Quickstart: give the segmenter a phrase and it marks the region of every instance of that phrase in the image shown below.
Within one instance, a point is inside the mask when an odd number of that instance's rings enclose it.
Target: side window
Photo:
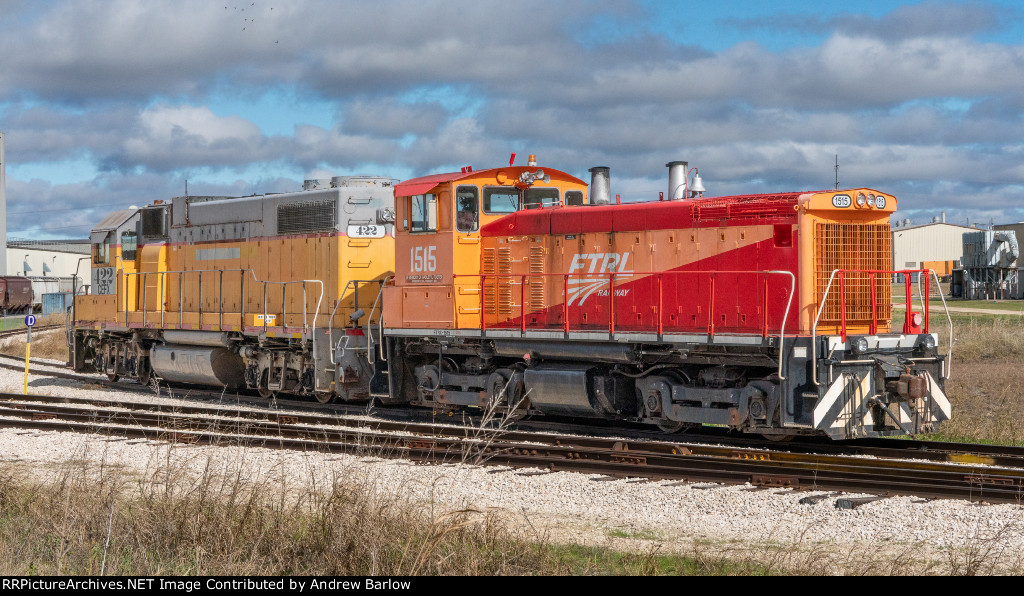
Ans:
[[[583,201],[584,199],[582,191],[572,190],[574,191],[566,191],[565,196],[565,205],[584,205]]]
[[[411,232],[435,232],[437,229],[437,196],[433,194],[410,196],[410,205],[409,214],[411,224],[409,228]]]
[[[477,187],[473,186],[459,186],[456,191],[456,206],[457,212],[456,225],[458,232],[476,232],[479,228],[479,192]]]
[[[516,187],[484,187],[484,199],[483,204],[485,213],[512,213],[518,211],[520,194]]]
[[[124,232],[121,236],[121,247],[122,259],[126,261],[133,261],[136,259],[137,249],[137,236],[135,232]]]
[[[103,241],[92,245],[93,263],[100,264],[104,264],[108,262],[110,239],[110,235],[109,233],[104,237]]]
[[[524,204],[524,208],[529,209],[541,206],[550,206],[559,204],[559,190],[556,188],[531,188],[526,190]]]

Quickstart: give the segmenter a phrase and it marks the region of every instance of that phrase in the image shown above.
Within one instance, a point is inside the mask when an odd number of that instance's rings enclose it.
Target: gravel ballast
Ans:
[[[458,465],[434,466],[368,456],[305,453],[257,448],[193,446],[74,433],[0,429],[0,462],[21,467],[39,478],[66,462],[91,460],[144,476],[170,464],[208,471],[211,467],[264,481],[278,479],[284,490],[303,484],[322,487],[324,482],[361,482],[387,497],[397,497],[415,503],[429,503],[438,510],[473,509],[498,513],[536,538],[555,542],[686,553],[698,548],[737,550],[763,549],[767,545],[808,552],[826,550],[848,560],[868,552],[883,559],[904,553],[949,564],[962,553],[984,552],[995,569],[1021,570],[1024,557],[1024,507],[1017,505],[980,505],[966,502],[899,497],[877,500],[851,510],[835,508],[838,495],[801,505],[800,499],[816,493],[776,489],[754,490],[749,486],[722,486],[622,480],[598,481],[593,476],[575,473],[526,474],[524,470]],[[180,398],[159,397],[150,392],[122,392],[33,375],[29,390],[34,394],[141,402],[182,403]],[[0,390],[21,393],[23,373],[0,369]]]

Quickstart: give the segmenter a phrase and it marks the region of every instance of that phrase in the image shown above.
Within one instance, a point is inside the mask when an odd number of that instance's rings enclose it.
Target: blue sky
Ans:
[[[838,154],[841,186],[870,186],[898,196],[901,216],[922,222],[944,210],[949,221],[1024,221],[1024,10],[1008,0],[906,2],[869,0],[845,5],[805,1],[660,2],[652,0],[544,1],[349,2],[334,0],[215,2],[208,0],[0,0],[0,130],[7,134],[8,235],[17,238],[83,237],[109,210],[183,194],[186,180],[191,194],[247,194],[300,189],[303,178],[350,174],[386,175],[397,178],[507,162],[509,153],[537,153],[542,164],[583,177],[591,165],[611,166],[613,191],[628,200],[654,199],[667,185],[665,163],[682,158],[699,167],[710,195],[831,188]]]

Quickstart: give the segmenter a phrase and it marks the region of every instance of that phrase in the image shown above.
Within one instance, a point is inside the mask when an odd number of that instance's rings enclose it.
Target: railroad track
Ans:
[[[750,484],[755,487],[863,493],[878,497],[910,495],[926,498],[950,498],[997,503],[1020,503],[1024,495],[1024,467],[984,466],[928,461],[867,458],[860,456],[811,454],[651,442],[640,442],[452,426],[349,419],[195,406],[173,407],[125,403],[114,404],[76,403],[72,400],[0,394],[0,426],[96,433],[113,436],[197,444],[240,445],[403,458],[430,463],[460,463],[535,468],[545,471],[573,471],[613,478],[635,478],[728,484]]]
[[[380,409],[387,419],[341,421],[366,412],[365,406],[326,405],[282,400],[280,405],[255,396],[231,395],[233,401],[267,409],[242,413],[220,407],[187,405],[167,406],[121,403],[131,414],[104,413],[110,401],[0,394],[0,400],[8,400],[1,413],[22,420],[34,418],[40,428],[56,425],[68,430],[109,433],[126,425],[141,426],[136,432],[147,438],[286,447],[333,451],[349,451],[374,445],[376,450],[423,461],[473,461],[538,467],[550,470],[575,470],[608,475],[728,483],[747,483],[763,487],[858,491],[882,495],[911,494],[929,498],[946,497],[999,502],[1021,502],[1024,448],[907,440],[879,440],[848,442],[799,441],[782,445],[753,438],[719,433],[674,436],[685,444],[648,431],[570,425],[577,434],[537,432],[567,426],[549,421],[523,421],[503,429],[440,425],[423,411]],[[33,369],[32,373],[129,390],[134,386],[91,376]],[[191,397],[220,401],[226,397],[222,392],[189,389]],[[228,416],[235,421],[201,422],[188,417]],[[270,408],[277,405],[306,409],[307,413],[282,413]],[[627,440],[602,438],[600,434],[625,436]],[[406,439],[396,439],[386,433],[405,433]],[[238,436],[224,437],[232,429],[243,431]],[[0,365],[22,371],[24,365]],[[137,390],[149,392],[150,388],[136,385]],[[35,363],[52,368],[54,363]]]

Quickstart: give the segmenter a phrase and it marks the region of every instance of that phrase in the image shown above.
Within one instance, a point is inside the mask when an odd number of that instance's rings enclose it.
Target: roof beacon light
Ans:
[[[532,154],[530,154],[528,160],[528,167],[536,167],[537,165],[536,155]]]

